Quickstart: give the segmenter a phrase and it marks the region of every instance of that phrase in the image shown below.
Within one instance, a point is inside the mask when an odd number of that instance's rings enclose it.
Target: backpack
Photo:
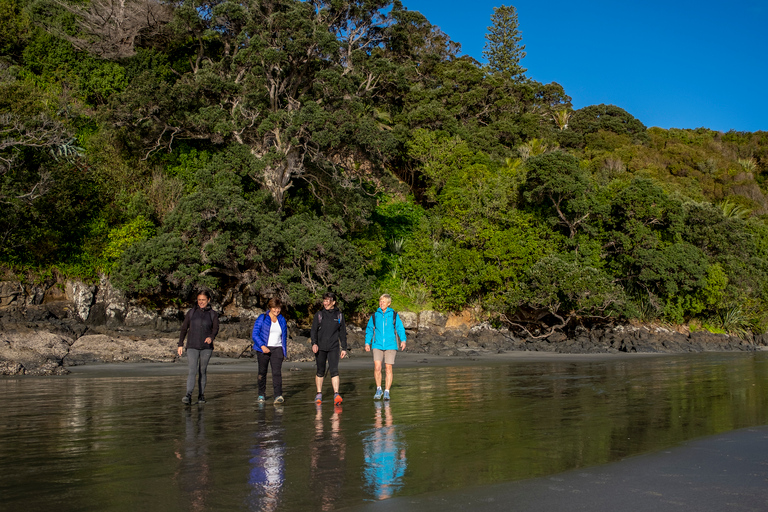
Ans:
[[[323,313],[324,309],[321,309],[318,313],[318,333],[319,333],[322,327]],[[342,318],[342,314],[340,310],[336,310],[336,316],[335,321],[340,324]]]

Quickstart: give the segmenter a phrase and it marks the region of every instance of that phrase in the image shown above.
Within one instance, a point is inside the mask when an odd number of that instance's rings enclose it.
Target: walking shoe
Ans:
[[[257,399],[257,402],[260,403],[264,403],[265,401],[265,397],[263,395],[259,395]]]
[[[390,400],[390,397],[389,390],[385,390],[383,394],[383,400]]]
[[[206,402],[205,396],[203,395],[199,395],[198,399],[198,403],[205,404]]]
[[[381,388],[377,388],[376,392],[373,398],[375,399],[373,400],[378,400],[382,399],[383,393]]]
[[[320,404],[322,401],[322,394],[318,392],[315,398],[315,402],[316,404]]]
[[[185,404],[190,404],[191,402],[191,396],[189,393],[182,398],[182,402]]]
[[[275,398],[274,402],[275,404],[279,404],[284,402],[284,399],[282,395],[281,395],[276,398]]]
[[[342,402],[343,401],[341,396],[339,393],[335,393],[334,398],[334,404],[336,405],[340,405]]]

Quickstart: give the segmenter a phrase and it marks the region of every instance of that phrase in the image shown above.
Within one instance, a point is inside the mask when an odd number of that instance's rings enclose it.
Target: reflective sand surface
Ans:
[[[628,456],[668,448],[688,439],[768,423],[768,353],[750,354],[703,354],[594,360],[508,361],[443,367],[424,365],[397,369],[391,403],[374,402],[371,371],[342,369],[343,406],[335,408],[329,399],[319,407],[311,402],[314,395],[313,371],[284,372],[285,405],[256,405],[255,373],[210,372],[207,405],[181,405],[185,377],[114,372],[120,376],[75,375],[50,378],[7,378],[0,380],[4,405],[0,420],[0,510],[333,510],[390,498],[456,490],[547,475],[612,462]]]

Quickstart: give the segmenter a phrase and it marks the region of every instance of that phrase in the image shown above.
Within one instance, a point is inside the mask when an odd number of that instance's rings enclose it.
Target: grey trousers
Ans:
[[[198,394],[203,396],[206,384],[206,372],[208,364],[212,354],[212,349],[197,349],[187,348],[187,353],[189,368],[187,383],[187,395],[192,395],[195,383],[195,377],[198,376]]]

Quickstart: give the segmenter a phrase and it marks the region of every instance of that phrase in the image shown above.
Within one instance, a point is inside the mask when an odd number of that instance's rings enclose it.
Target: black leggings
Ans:
[[[258,368],[258,392],[260,396],[265,396],[266,392],[266,384],[267,366],[271,363],[272,373],[272,379],[273,389],[275,397],[282,396],[282,381],[281,368],[284,360],[283,347],[269,347],[270,353],[257,352]]]
[[[187,384],[187,395],[191,395],[194,389],[196,375],[198,378],[198,391],[199,395],[203,395],[205,390],[207,375],[206,377],[207,366],[212,354],[212,349],[195,349],[187,348],[187,352],[189,369]]]
[[[331,377],[336,377],[339,375],[338,368],[340,357],[340,352],[339,348],[334,350],[328,351],[319,350],[316,354],[317,376],[321,378],[325,376],[326,364],[326,360],[328,363],[328,368]]]

